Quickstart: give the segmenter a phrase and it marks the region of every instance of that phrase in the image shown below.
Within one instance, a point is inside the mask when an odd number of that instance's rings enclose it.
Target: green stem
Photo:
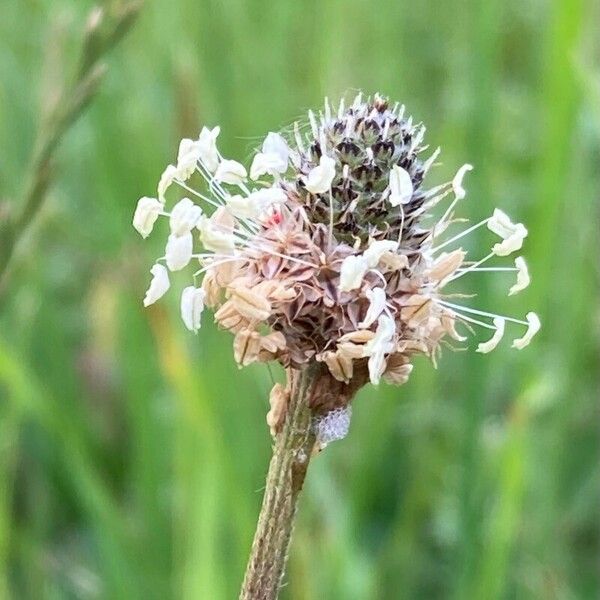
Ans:
[[[239,600],[273,600],[277,598],[286,564],[298,498],[301,491],[315,442],[314,435],[311,431],[311,411],[309,407],[309,399],[316,382],[316,370],[309,367],[301,371],[292,372],[290,378],[290,396],[285,423],[281,431],[277,436],[268,472],[262,506],[247,568]]]

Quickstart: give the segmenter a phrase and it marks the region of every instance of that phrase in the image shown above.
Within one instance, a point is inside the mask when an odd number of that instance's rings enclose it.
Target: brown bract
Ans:
[[[286,388],[280,383],[276,383],[272,389],[269,398],[270,408],[266,418],[272,436],[275,436],[280,431],[285,419],[288,404],[290,396],[290,390]]]
[[[281,224],[264,228],[256,234],[238,260],[208,270],[204,283],[207,304],[219,307],[214,316],[218,325],[235,333],[234,352],[236,361],[243,366],[259,361],[277,360],[285,367],[299,368],[313,360],[324,363],[334,380],[348,385],[354,380],[357,363],[366,363],[365,345],[375,335],[376,323],[365,329],[358,328],[369,308],[368,290],[385,285],[386,309],[396,322],[395,350],[388,354],[384,381],[397,384],[405,382],[411,370],[408,358],[415,353],[425,353],[432,358],[444,334],[460,340],[452,314],[430,299],[439,282],[453,273],[462,263],[465,253],[451,253],[427,269],[421,254],[413,250],[383,253],[376,272],[367,272],[361,288],[347,292],[339,292],[340,272],[343,259],[357,252],[347,244],[337,242],[325,225],[308,223],[302,206],[290,211],[283,207]]]

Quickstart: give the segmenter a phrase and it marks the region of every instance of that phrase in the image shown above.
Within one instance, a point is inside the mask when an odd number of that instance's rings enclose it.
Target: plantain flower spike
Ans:
[[[467,194],[464,181],[472,165],[462,165],[451,181],[429,189],[424,182],[440,151],[425,158],[424,127],[404,115],[404,108],[379,95],[365,98],[360,94],[347,106],[332,107],[328,101],[317,115],[310,110],[307,121],[280,133],[270,132],[255,151],[249,167],[223,157],[216,146],[220,128],[203,128],[197,140],[183,139],[175,163],[168,166],[160,178],[157,199],[142,197],[135,212],[134,227],[146,238],[159,219],[167,219],[165,254],[152,269],[153,279],[144,301],[148,306],[169,289],[168,272],[196,267],[180,302],[185,327],[197,333],[204,307],[212,308],[218,325],[234,334],[234,356],[242,366],[255,362],[277,361],[287,368],[300,369],[311,363],[322,370],[323,392],[314,399],[316,415],[344,409],[355,391],[368,382],[405,383],[412,369],[412,356],[423,353],[436,362],[442,343],[465,341],[462,333],[474,333],[477,327],[490,330],[476,349],[485,354],[501,344],[506,327],[518,329],[513,348],[524,348],[541,327],[537,315],[529,312],[524,320],[497,314],[447,299],[463,296],[457,280],[479,274],[512,272],[517,281],[508,291],[512,295],[526,288],[531,278],[522,256],[507,266],[498,261],[521,249],[528,230],[497,208],[490,217],[449,236],[446,232],[462,221],[454,212]],[[488,229],[490,252],[469,261],[459,242],[479,228]],[[323,424],[323,442],[335,438]]]

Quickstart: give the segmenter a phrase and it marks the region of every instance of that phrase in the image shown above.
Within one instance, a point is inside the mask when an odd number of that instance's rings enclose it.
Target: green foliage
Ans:
[[[0,299],[0,598],[235,598],[241,582],[271,448],[265,418],[270,378],[265,366],[235,369],[229,335],[215,330],[207,317],[198,338],[186,332],[179,320],[175,296],[146,311],[141,304],[159,239],[143,242],[129,224],[137,197],[152,193],[162,168],[174,158],[179,137],[196,135],[201,124],[221,124],[223,153],[245,158],[260,135],[285,125],[307,108],[356,88],[379,91],[405,103],[416,119],[427,122],[429,144],[443,148],[440,182],[465,161],[475,164],[463,209],[474,222],[499,205],[530,227],[526,247],[534,283],[516,299],[505,297],[510,283],[478,273],[471,281],[482,306],[523,314],[529,307],[540,314],[544,330],[522,353],[503,348],[486,357],[470,352],[445,352],[437,371],[420,359],[407,386],[364,389],[356,400],[350,434],[314,460],[301,504],[284,599],[474,598],[595,598],[599,591],[598,272],[599,144],[597,6],[586,0],[393,1],[177,0],[147,2],[135,27],[108,60],[109,69],[97,98],[59,147],[57,179],[37,221],[16,250],[9,285]],[[74,76],[81,29],[92,3],[74,0],[4,1],[0,7],[0,201],[19,209],[37,126],[59,80]]]

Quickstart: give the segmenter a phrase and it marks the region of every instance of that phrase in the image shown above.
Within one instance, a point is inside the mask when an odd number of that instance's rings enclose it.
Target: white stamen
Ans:
[[[387,285],[387,281],[381,272],[376,269],[373,268],[368,270],[368,272],[372,273],[379,277],[379,278],[386,287]]]
[[[488,353],[495,349],[501,340],[504,334],[505,326],[505,319],[498,317],[493,320],[494,326],[496,330],[492,337],[485,342],[479,343],[476,351],[480,353]]]
[[[165,195],[168,189],[171,185],[175,179],[177,175],[177,168],[173,165],[168,165],[165,169],[161,175],[157,188],[157,193],[159,201],[164,204],[166,200]]]
[[[212,268],[217,267],[230,262],[234,262],[240,260],[240,257],[232,257],[217,261],[203,267],[194,273],[193,276],[195,278],[211,269]]]
[[[527,230],[522,223],[513,223],[505,213],[499,209],[495,209],[493,215],[488,221],[488,227],[492,232],[501,237],[503,241],[493,246],[492,251],[499,256],[506,256],[522,248],[524,238],[529,234]]]
[[[220,127],[216,126],[212,130],[205,127],[204,126],[201,132],[197,144],[198,144],[199,160],[209,173],[213,173],[217,168],[219,160],[219,153],[216,144],[216,140],[220,132]]]
[[[143,197],[138,201],[133,218],[133,225],[143,238],[146,238],[152,231],[155,223],[162,211],[163,204],[155,198]]]
[[[269,132],[262,145],[261,151],[255,155],[250,169],[250,175],[251,179],[256,180],[262,175],[267,174],[274,177],[278,177],[287,171],[290,151],[286,141],[279,133]],[[240,182],[240,187],[249,193],[245,188],[244,184]]]
[[[183,235],[177,236],[172,234],[168,236],[165,252],[166,262],[170,271],[178,271],[184,268],[190,262],[193,250],[193,241],[192,234],[189,232]]]
[[[465,315],[455,312],[453,316],[457,319],[472,323],[487,329],[493,330],[497,329],[494,326],[489,324]]]
[[[462,185],[462,181],[466,172],[472,170],[473,166],[469,164],[463,164],[458,171],[452,181],[452,187],[457,200],[461,200],[465,198],[466,192]]]
[[[438,299],[437,302],[442,305],[452,308],[456,310],[461,310],[469,313],[487,317],[492,318],[497,318],[499,317],[512,322],[523,325],[528,325],[528,322],[510,317],[505,316],[478,310],[470,307],[459,305]]]
[[[170,287],[170,283],[167,269],[163,265],[155,264],[150,270],[150,272],[153,276],[149,287],[146,293],[142,304],[146,307],[154,303],[166,293]]]
[[[457,270],[457,273],[466,272],[464,271],[475,272],[514,272],[519,270],[514,267],[483,267],[481,268],[462,268]]]
[[[398,247],[398,243],[392,240],[378,240],[369,242],[368,248],[364,251],[363,255],[367,262],[369,268],[374,268],[378,265],[379,261],[384,253],[396,251]]]
[[[384,288],[375,287],[366,291],[365,294],[370,303],[369,307],[366,313],[364,320],[358,324],[358,328],[367,328],[375,322],[386,306],[386,293]]]
[[[482,264],[483,264],[496,255],[492,252],[486,256],[472,265],[458,273],[449,279],[448,283],[455,280],[476,269]]]
[[[440,245],[431,249],[431,253],[436,252],[443,248],[467,235],[473,231],[477,229],[488,222],[489,218],[481,221],[444,242]]]
[[[450,182],[451,187],[455,194],[455,198],[454,199],[438,222],[440,226],[443,226],[448,218],[450,217],[454,208],[460,200],[464,198],[464,195],[460,196],[460,190],[465,191],[461,188],[457,190],[457,179],[462,169],[463,171],[459,181],[462,181],[462,176],[466,170],[471,170],[465,168],[468,167],[473,168],[469,165],[463,165],[451,183]],[[442,185],[445,186],[449,185],[447,183]],[[438,190],[435,187],[434,190]],[[457,195],[457,191],[459,192]]]
[[[220,198],[225,199],[230,194],[221,185],[219,181],[216,180],[214,176],[205,163],[201,160],[199,160],[197,169],[203,178],[208,184],[210,189]],[[222,154],[218,153],[219,160],[223,160]]]
[[[240,163],[234,160],[226,159],[220,162],[214,176],[214,180],[220,183],[221,182],[232,185],[242,184],[247,176],[246,168]]]
[[[170,227],[171,233],[177,236],[181,236],[190,232],[195,226],[202,215],[202,211],[201,207],[195,204],[188,198],[182,198],[172,209],[170,217]]]
[[[430,189],[424,192],[424,196],[425,200],[429,200],[435,198],[442,193],[451,191],[451,182],[445,182]]]
[[[517,270],[517,282],[510,288],[509,292],[509,296],[513,295],[519,292],[528,287],[530,282],[530,278],[528,270],[527,265],[523,257],[517,257],[515,260],[515,270]]]
[[[400,229],[398,240],[398,245],[399,247],[402,241],[403,232],[405,219],[405,213],[402,204],[399,205],[399,206],[401,214],[401,218]]]
[[[188,286],[182,292],[180,304],[180,311],[182,319],[187,329],[195,333],[200,329],[201,323],[201,316],[204,308],[205,290],[192,286]]]
[[[195,170],[196,164],[200,157],[201,150],[199,142],[188,138],[183,138],[180,142],[177,160],[177,175],[179,179],[184,180],[189,179]]]
[[[230,255],[227,255],[214,252],[199,252],[201,253],[196,253],[192,254],[192,258],[196,258],[197,259],[201,262],[207,259],[217,258],[224,257],[222,258],[228,257],[229,259]]]
[[[318,165],[310,170],[308,174],[305,178],[306,189],[311,193],[316,194],[323,193],[330,190],[331,186],[336,174],[335,168],[336,162],[334,159],[324,154],[321,157]]]
[[[340,280],[339,287],[340,291],[350,291],[359,288],[362,284],[363,279],[368,269],[368,263],[364,256],[360,255],[351,255],[343,259],[340,271]]]
[[[265,249],[253,244],[247,243],[246,247],[264,252],[267,251],[271,254],[290,261],[317,269],[319,268],[319,266],[307,261],[300,259],[284,254],[276,252],[270,249]]]
[[[175,183],[190,193],[199,198],[205,201],[209,204],[217,208],[221,207],[223,205],[217,202],[211,198],[205,196],[199,192],[190,187],[185,183],[176,179]]]
[[[233,254],[235,250],[235,241],[233,227],[229,228],[220,225],[211,217],[202,216],[197,225],[197,228],[200,232],[200,239],[204,248],[217,252],[221,252],[224,254]]]
[[[445,198],[451,193],[451,189],[449,188],[443,192],[427,200],[418,210],[413,212],[412,215],[415,218],[419,217],[441,202]],[[434,225],[430,238],[434,238],[441,234],[445,229],[445,221],[441,219]]]
[[[385,368],[385,355],[393,351],[394,347],[393,339],[396,332],[396,326],[394,320],[386,315],[381,315],[378,320],[378,325],[374,337],[364,345],[363,356],[369,356],[368,367],[371,383],[377,385]]]
[[[413,191],[413,185],[411,177],[407,171],[397,165],[393,165],[392,169],[389,176],[389,191],[390,189],[389,200],[391,206],[395,207],[400,205],[409,203],[412,197]]]
[[[526,314],[528,328],[524,336],[513,340],[512,347],[520,350],[526,347],[541,328],[540,320],[536,313],[530,312]]]

